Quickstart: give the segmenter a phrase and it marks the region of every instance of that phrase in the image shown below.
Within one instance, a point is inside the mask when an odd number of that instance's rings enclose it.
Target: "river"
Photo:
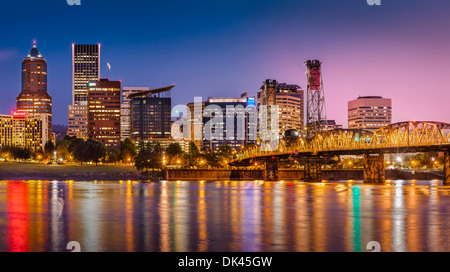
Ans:
[[[379,244],[381,251],[450,251],[450,186],[443,186],[441,181],[410,181],[394,180],[382,185],[364,184],[360,181],[342,181],[315,183],[296,181],[265,182],[261,181],[176,181],[152,183],[143,183],[131,181],[112,182],[104,181],[0,181],[0,251],[67,251],[67,244],[72,241],[79,245],[81,251],[98,252],[124,251],[239,252],[267,252],[342,251],[351,252],[368,251],[367,244],[372,241]]]

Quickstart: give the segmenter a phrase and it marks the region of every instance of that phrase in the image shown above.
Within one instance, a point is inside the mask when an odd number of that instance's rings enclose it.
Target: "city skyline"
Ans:
[[[448,230],[450,199],[450,76],[449,1],[435,0],[192,0],[129,0],[19,0],[3,2],[0,11],[0,83],[0,252],[147,252],[144,262],[173,269],[235,270],[240,268],[281,270],[277,267],[298,267],[301,255],[311,252],[449,252]]]
[[[180,3],[175,7],[160,3],[133,3],[125,5],[120,1],[112,1],[107,5],[85,2],[80,6],[69,6],[63,1],[57,4],[53,3],[25,1],[31,10],[39,6],[48,20],[59,21],[58,25],[36,22],[33,28],[28,28],[31,19],[21,18],[21,23],[4,12],[18,9],[23,6],[13,2],[5,5],[1,21],[9,20],[14,27],[6,29],[0,47],[0,80],[5,83],[0,90],[4,98],[0,103],[5,115],[15,108],[15,98],[20,90],[20,63],[34,40],[48,61],[48,91],[54,100],[54,124],[67,124],[67,107],[71,102],[71,43],[102,44],[101,77],[106,77],[106,63],[110,61],[112,68],[108,76],[112,80],[122,80],[124,86],[168,86],[176,83],[179,94],[173,100],[172,105],[191,103],[194,96],[210,97],[219,96],[226,92],[233,96],[246,92],[255,96],[263,80],[269,78],[298,85],[305,90],[306,81],[304,61],[308,59],[322,60],[327,117],[341,124],[347,124],[347,102],[360,96],[375,95],[391,98],[393,102],[393,123],[408,120],[423,120],[450,121],[445,110],[430,111],[428,105],[444,110],[450,80],[445,76],[446,65],[450,60],[448,49],[450,39],[443,33],[450,23],[438,15],[450,4],[433,1],[422,2],[405,0],[374,7],[362,2],[349,1],[310,3],[295,3],[284,1],[258,3],[254,1],[217,3]],[[80,26],[70,20],[85,19],[86,10],[96,11],[96,17],[87,22],[79,22]],[[149,7],[158,14],[147,20],[141,17]],[[110,19],[123,10],[123,20]],[[172,10],[172,20],[160,15]],[[85,31],[88,25],[94,26],[97,31]],[[272,21],[264,20],[270,15],[279,19]],[[317,10],[320,19],[310,15]],[[69,33],[58,33],[62,29],[68,29]],[[130,23],[124,23],[127,19],[134,18]]]

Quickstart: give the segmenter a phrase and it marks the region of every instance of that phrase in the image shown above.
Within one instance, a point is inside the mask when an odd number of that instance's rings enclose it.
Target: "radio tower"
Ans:
[[[307,70],[306,72],[307,76],[307,118],[306,122],[307,132],[307,138],[309,139],[313,137],[317,134],[321,132],[323,127],[322,120],[327,120],[326,115],[325,104],[325,100],[322,75],[321,68],[322,63],[318,60],[309,60],[305,62]]]

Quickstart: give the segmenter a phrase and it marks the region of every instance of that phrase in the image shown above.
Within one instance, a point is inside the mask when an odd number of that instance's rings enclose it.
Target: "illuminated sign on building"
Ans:
[[[26,118],[28,114],[28,112],[26,111],[16,110],[18,111],[12,111],[11,114],[13,118]]]
[[[249,97],[247,101],[247,107],[255,107],[255,98],[251,97]]]

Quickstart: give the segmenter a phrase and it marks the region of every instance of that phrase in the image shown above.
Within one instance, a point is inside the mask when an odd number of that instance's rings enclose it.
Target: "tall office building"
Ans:
[[[87,129],[87,103],[88,83],[92,81],[98,81],[100,77],[100,44],[72,44],[72,105],[69,105],[68,110],[69,119],[68,134],[70,136],[75,136],[83,138],[88,138]]]
[[[175,86],[171,86],[137,92],[128,95],[128,99],[131,99],[131,139],[136,142],[147,141],[157,139],[163,140],[164,139],[169,139],[171,135],[171,94],[170,90]]]
[[[293,84],[277,83],[277,90],[275,91],[276,101],[275,103],[278,107],[278,113],[279,127],[278,131],[281,138],[285,130],[291,129],[295,129],[302,133],[304,126],[304,90],[300,86]],[[268,98],[264,98],[264,85],[263,85],[257,95],[258,105],[274,105],[273,101]]]
[[[360,129],[373,131],[380,128],[391,124],[392,120],[392,103],[391,99],[387,98],[383,98],[380,96],[363,96],[348,102],[348,129]]]
[[[97,81],[92,81],[88,83],[88,93],[87,97],[88,111],[87,125],[88,138],[98,141],[108,148],[120,148],[120,105],[121,83],[120,81],[110,81],[107,79],[101,79]]]
[[[48,127],[49,135],[51,135],[52,117],[52,97],[47,92],[47,63],[37,48],[36,44],[34,44],[31,50],[22,63],[22,77],[21,92],[17,97],[17,110],[27,112],[28,116],[36,116],[44,114],[48,117]]]
[[[123,87],[122,90],[121,111],[120,109],[121,115],[121,141],[125,140],[126,138],[130,138],[131,141],[131,98],[127,98],[130,94],[137,93],[142,91],[146,91],[150,90],[149,87]]]

